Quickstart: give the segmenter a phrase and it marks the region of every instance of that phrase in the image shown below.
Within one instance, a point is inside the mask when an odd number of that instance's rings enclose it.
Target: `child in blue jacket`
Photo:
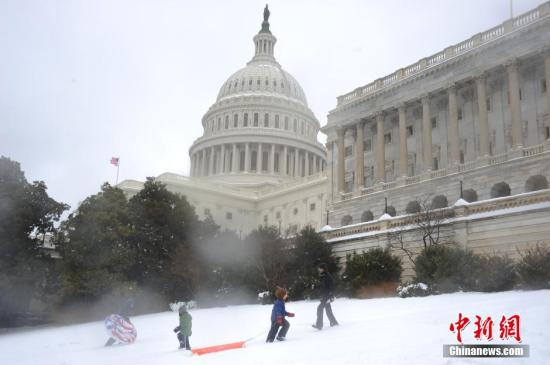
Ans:
[[[287,312],[285,308],[285,301],[288,297],[286,290],[282,288],[277,288],[275,294],[276,298],[277,298],[273,306],[271,317],[271,327],[269,332],[267,338],[266,342],[273,342],[276,336],[278,341],[284,341],[290,325],[288,321],[283,317],[287,316],[290,317],[294,317],[295,313]]]

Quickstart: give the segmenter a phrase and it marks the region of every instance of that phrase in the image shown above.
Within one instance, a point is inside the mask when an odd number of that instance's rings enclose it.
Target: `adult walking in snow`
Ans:
[[[318,267],[320,278],[320,283],[319,287],[320,291],[321,299],[320,303],[317,308],[317,319],[316,323],[311,326],[319,330],[323,329],[323,310],[325,310],[328,318],[330,322],[331,327],[339,325],[332,311],[331,303],[334,299],[333,291],[334,289],[334,281],[327,269],[327,265],[325,263],[321,263]]]
[[[285,306],[285,302],[288,298],[288,295],[285,289],[281,288],[277,288],[275,294],[276,298],[277,298],[273,306],[271,317],[271,327],[267,337],[266,342],[273,342],[276,336],[278,341],[284,341],[290,325],[288,321],[284,317],[286,316],[291,317],[295,317],[294,313],[287,312]]]

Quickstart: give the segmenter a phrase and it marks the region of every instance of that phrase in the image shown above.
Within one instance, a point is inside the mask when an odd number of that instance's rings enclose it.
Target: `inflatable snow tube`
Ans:
[[[116,314],[112,314],[106,318],[104,322],[105,326],[111,337],[123,343],[133,343],[137,336],[137,331],[134,325],[130,322],[125,319],[121,316]]]

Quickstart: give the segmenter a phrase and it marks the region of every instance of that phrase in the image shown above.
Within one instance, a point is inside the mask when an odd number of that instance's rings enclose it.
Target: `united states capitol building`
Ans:
[[[410,217],[419,211],[418,200],[428,200],[433,208],[448,212],[443,232],[454,241],[475,249],[512,251],[522,244],[550,243],[550,89],[550,1],[534,9],[382,77],[337,98],[337,102],[323,129],[308,106],[305,94],[298,82],[277,63],[275,56],[276,39],[269,29],[269,12],[266,7],[261,30],[253,39],[255,51],[251,60],[223,83],[216,101],[202,118],[204,133],[190,148],[191,172],[189,177],[168,173],[156,177],[171,190],[187,196],[200,215],[209,214],[224,228],[246,233],[260,225],[278,225],[283,233],[292,234],[308,224],[322,231],[341,257],[355,250],[387,244],[389,230],[410,229]],[[143,183],[125,180],[120,186],[130,194],[139,190]],[[327,135],[326,147],[316,140],[319,129]]]

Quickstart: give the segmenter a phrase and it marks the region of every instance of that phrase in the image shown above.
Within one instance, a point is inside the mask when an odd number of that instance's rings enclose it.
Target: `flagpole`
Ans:
[[[120,159],[117,164],[117,170],[116,181],[115,186],[118,185],[119,171]]]

